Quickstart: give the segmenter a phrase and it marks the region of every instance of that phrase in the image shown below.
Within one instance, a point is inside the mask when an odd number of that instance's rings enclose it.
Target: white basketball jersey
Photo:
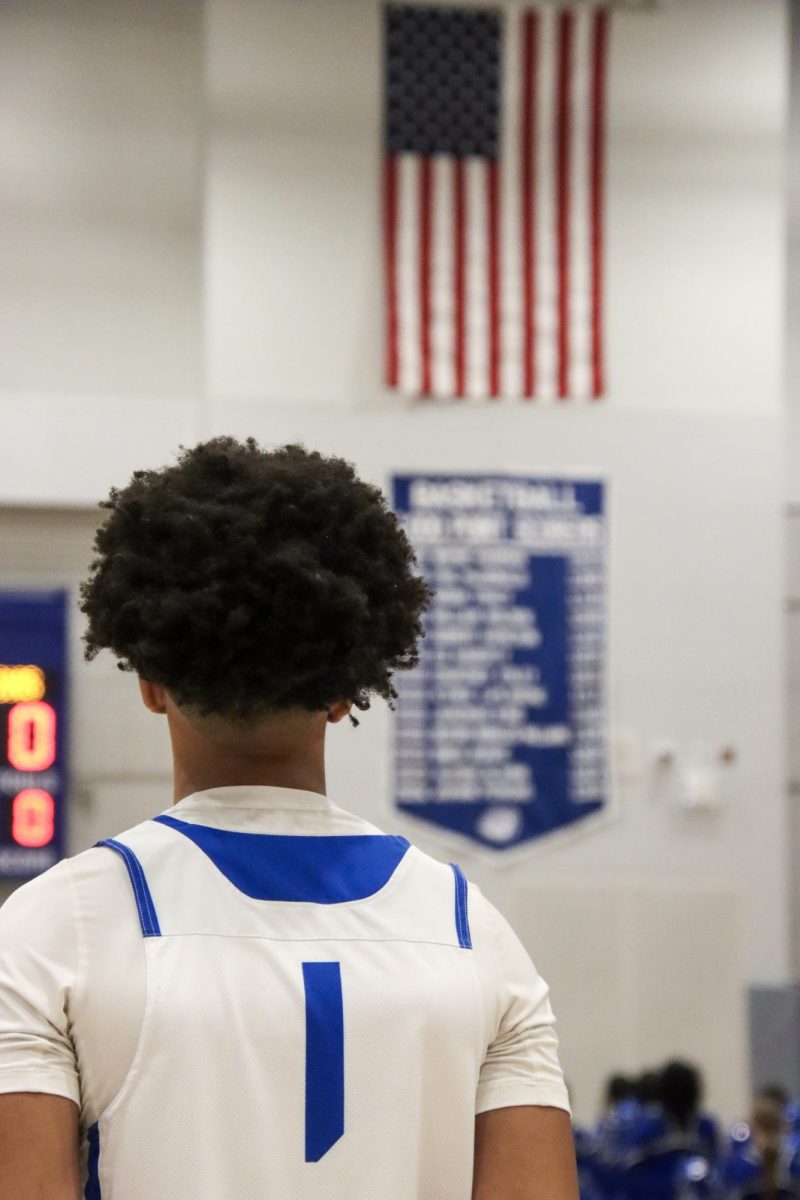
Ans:
[[[137,904],[146,957],[147,989],[145,1012],[137,1052],[122,1089],[89,1132],[88,1200],[444,1200],[470,1200],[476,1090],[488,1031],[471,946],[467,883],[458,868],[439,864],[401,838],[381,835],[305,836],[244,833],[190,824],[165,814],[103,844],[124,858]]]

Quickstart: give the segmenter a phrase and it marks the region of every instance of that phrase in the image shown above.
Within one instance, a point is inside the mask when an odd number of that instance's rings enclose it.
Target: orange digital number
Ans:
[[[47,845],[53,840],[54,834],[55,802],[49,792],[41,789],[24,789],[15,796],[12,802],[12,838],[18,845],[26,847],[41,847]]]
[[[22,771],[41,771],[51,766],[56,756],[56,714],[51,705],[44,701],[16,703],[8,712],[8,762],[16,769]]]

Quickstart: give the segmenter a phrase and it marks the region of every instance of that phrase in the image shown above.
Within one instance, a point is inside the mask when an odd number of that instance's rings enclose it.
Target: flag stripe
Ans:
[[[487,209],[486,162],[475,155],[465,159],[467,252],[466,261],[466,292],[467,298],[466,331],[467,395],[471,398],[485,398],[488,393],[488,359],[489,345],[488,328]]]
[[[500,343],[501,309],[500,280],[500,184],[499,171],[497,162],[489,160],[486,169],[487,191],[488,256],[489,347],[489,394],[493,399],[500,395],[501,382]]]
[[[432,262],[431,339],[433,395],[438,398],[452,397],[454,392],[454,374],[455,332],[453,287],[454,265],[454,241],[453,230],[454,208],[452,162],[450,156],[436,154],[433,158],[433,206]]]
[[[535,111],[539,22],[539,16],[535,9],[524,13],[524,27],[521,116],[522,256],[523,291],[523,396],[530,398],[535,395],[536,385],[535,327],[536,283],[535,272],[536,241],[535,236],[535,201],[536,187],[535,154],[536,136]]]
[[[397,297],[399,328],[398,333],[400,386],[408,395],[419,395],[421,379],[419,277],[419,187],[420,160],[418,156],[405,153],[397,157]]]
[[[505,397],[521,397],[524,389],[524,285],[522,243],[523,202],[522,177],[522,126],[524,17],[520,13],[518,19],[506,20],[503,53],[503,123],[501,133],[499,166],[500,188],[500,286],[501,306],[500,345],[501,395]]]
[[[590,180],[589,176],[591,119],[591,53],[592,11],[587,8],[576,8],[573,29],[570,109],[570,178],[569,185],[570,207],[569,232],[569,340],[568,395],[581,400],[591,395],[591,313]]]
[[[454,393],[456,397],[463,398],[466,391],[466,262],[467,196],[464,159],[458,157],[453,160],[454,240],[454,324],[455,328],[454,361],[455,384]]]
[[[596,399],[603,394],[605,386],[603,352],[603,227],[604,217],[603,194],[603,172],[605,141],[605,105],[609,12],[605,9],[598,9],[593,14],[591,98],[592,102],[590,156],[590,218],[591,288],[591,339],[592,395]]]
[[[556,142],[555,135],[558,11],[550,5],[539,13],[540,42],[537,76],[536,106],[537,136],[535,169],[537,184],[535,221],[536,271],[535,351],[537,395],[550,401],[557,396],[557,294],[558,280],[556,246],[557,221],[556,192],[554,184],[556,172]]]
[[[421,371],[420,392],[425,398],[432,395],[431,318],[432,274],[433,196],[434,185],[433,164],[430,156],[422,156],[420,163],[419,192],[420,216],[419,224],[420,236],[419,248],[420,338]]]
[[[569,395],[569,355],[570,351],[569,328],[570,239],[569,235],[570,213],[571,96],[571,77],[574,28],[574,14],[567,9],[559,14],[556,113],[556,194],[558,294],[558,334],[557,393],[560,399]]]
[[[384,233],[386,304],[386,382],[388,387],[392,389],[399,387],[398,319],[397,298],[397,161],[394,155],[386,156],[384,167]]]

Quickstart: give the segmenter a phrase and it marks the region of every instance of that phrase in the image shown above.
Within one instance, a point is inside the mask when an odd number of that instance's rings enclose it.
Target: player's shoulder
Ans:
[[[118,890],[120,880],[124,879],[124,867],[117,855],[108,852],[108,841],[128,843],[137,840],[152,822],[145,821],[61,860],[49,869],[18,887],[6,903],[56,906],[71,897],[70,903],[86,901],[92,905],[102,905],[104,895]]]
[[[480,887],[470,878],[468,869],[463,869],[458,860],[458,855],[437,855],[424,850],[413,842],[409,842],[409,855],[415,889],[419,896],[427,895],[431,902],[451,907],[461,944],[480,951],[490,950],[498,932],[495,922],[499,914],[492,904],[487,900]]]
[[[49,909],[59,912],[68,912],[70,907],[70,874],[69,859],[64,859],[40,874],[14,888],[0,907],[0,920],[7,922],[12,919]]]
[[[419,871],[426,873],[432,879],[443,880],[454,889],[459,882],[463,880],[463,887],[471,891],[473,886],[461,868],[458,862],[446,855],[438,856],[424,850],[413,842],[409,842],[409,848],[413,855],[414,861]]]
[[[108,861],[112,856],[92,848],[61,860],[45,871],[15,888],[0,907],[0,945],[22,934],[36,942],[41,932],[50,942],[71,938],[75,927],[112,907],[121,887],[114,864]]]
[[[452,856],[444,852],[441,856],[424,850],[412,841],[408,841],[409,850],[412,854],[415,865],[420,872],[425,873],[433,880],[444,881],[451,889],[461,891],[467,900],[483,907],[486,902],[479,887],[469,876],[469,872],[462,869],[457,855]]]

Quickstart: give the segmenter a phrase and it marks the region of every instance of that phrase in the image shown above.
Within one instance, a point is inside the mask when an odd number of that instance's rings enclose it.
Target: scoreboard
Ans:
[[[60,859],[64,851],[64,811],[66,803],[66,721],[67,711],[66,632],[67,592],[63,591],[29,592],[0,590],[0,878],[25,879],[41,873]]]

